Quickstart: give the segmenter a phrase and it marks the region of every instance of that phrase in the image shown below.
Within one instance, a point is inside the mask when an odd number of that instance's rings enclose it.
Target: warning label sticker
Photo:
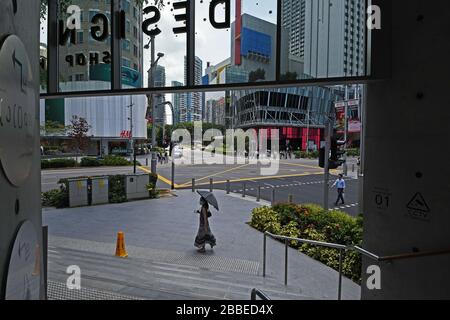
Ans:
[[[421,193],[416,193],[407,205],[408,214],[413,218],[414,218],[427,221],[431,219],[429,215],[431,211],[424,197]]]

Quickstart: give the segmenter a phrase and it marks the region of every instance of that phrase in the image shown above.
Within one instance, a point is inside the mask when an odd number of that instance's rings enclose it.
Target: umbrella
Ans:
[[[217,210],[219,211],[218,203],[216,198],[213,193],[205,191],[197,191],[198,194],[202,197],[211,205]]]

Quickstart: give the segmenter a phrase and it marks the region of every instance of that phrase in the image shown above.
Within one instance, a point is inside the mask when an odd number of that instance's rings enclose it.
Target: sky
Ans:
[[[159,65],[164,66],[166,70],[166,85],[170,86],[172,81],[177,81],[184,82],[184,57],[186,53],[186,34],[175,35],[172,30],[175,26],[181,26],[180,22],[175,21],[174,15],[183,13],[183,10],[173,10],[172,1],[164,0],[166,4],[164,8],[161,12],[161,20],[156,24],[163,32],[156,37],[155,44],[156,53],[160,52],[164,53],[164,57],[160,59]],[[230,45],[231,39],[230,30],[220,30],[213,28],[209,20],[209,0],[196,0],[196,55],[203,61],[202,76],[206,67],[206,63],[209,62],[213,65],[217,64],[230,57],[231,53]],[[242,0],[242,13],[247,13],[276,24],[277,14],[277,0]],[[144,62],[144,86],[147,87],[148,79],[147,71],[150,66],[150,50],[144,50],[143,58]],[[219,22],[224,20],[225,12],[224,4],[216,6],[216,20]],[[41,23],[41,42],[47,43],[47,29],[46,22]],[[224,95],[222,91],[215,93],[207,93],[207,99],[216,98]],[[235,21],[235,1],[231,0],[231,22]],[[144,34],[144,45],[148,43],[149,37]],[[171,100],[171,95],[166,95],[167,100]],[[151,17],[151,15],[145,15],[144,19]],[[165,114],[170,114],[169,109]]]

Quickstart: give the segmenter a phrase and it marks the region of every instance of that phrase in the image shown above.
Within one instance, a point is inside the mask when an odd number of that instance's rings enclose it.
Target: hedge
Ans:
[[[41,169],[58,168],[64,168],[75,167],[78,165],[77,164],[76,160],[72,159],[53,159],[51,160],[42,160],[41,163]]]
[[[41,169],[67,168],[80,167],[89,167],[112,166],[130,166],[134,164],[123,157],[113,155],[109,155],[100,160],[96,158],[90,157],[83,157],[79,164],[73,159],[64,158],[47,160],[41,160]],[[141,165],[138,161],[137,165]]]
[[[362,217],[354,218],[343,212],[337,211],[328,211],[317,205],[309,204],[305,205],[285,204],[278,204],[272,207],[263,207],[254,209],[252,212],[251,226],[263,232],[267,231],[277,235],[348,245],[361,245],[362,241]],[[307,244],[300,244],[295,241],[291,241],[290,245],[305,254],[337,270],[339,267],[339,251],[335,249],[324,248]],[[351,251],[347,251],[344,257],[343,266],[343,274],[357,283],[361,281],[361,258],[358,253]]]
[[[315,159],[319,158],[319,152],[317,151],[311,151],[307,153],[306,151],[295,151],[294,154],[295,158],[298,159],[302,158],[305,159]]]

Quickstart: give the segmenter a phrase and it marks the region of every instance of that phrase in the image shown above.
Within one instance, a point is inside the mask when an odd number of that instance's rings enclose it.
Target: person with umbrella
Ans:
[[[201,208],[196,212],[200,214],[199,223],[199,227],[197,235],[194,244],[198,251],[204,253],[206,250],[206,244],[210,245],[212,250],[216,244],[216,240],[211,230],[208,219],[212,216],[209,207],[209,203],[217,210],[219,210],[217,200],[213,193],[204,191],[197,191],[201,197],[200,202]]]

